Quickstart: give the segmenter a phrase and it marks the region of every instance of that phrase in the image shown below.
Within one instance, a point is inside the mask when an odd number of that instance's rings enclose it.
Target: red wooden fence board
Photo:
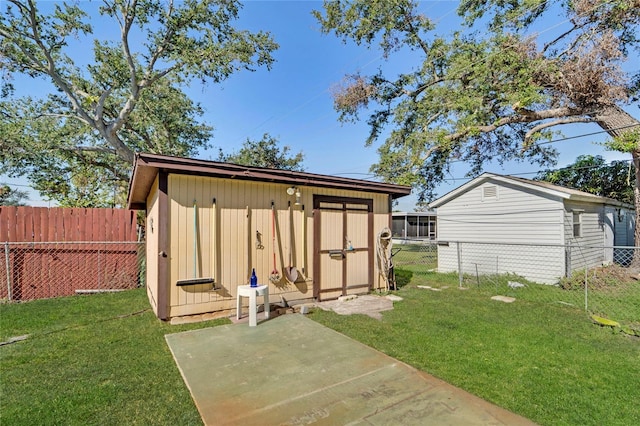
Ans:
[[[108,241],[136,241],[136,214],[132,211],[120,209],[49,208],[22,206],[0,206],[0,241],[17,242]]]
[[[116,240],[117,238],[117,224],[113,224],[113,216],[112,212],[108,211],[104,211],[102,217],[102,223],[98,224],[98,228],[101,232],[100,238],[103,240],[107,237],[107,230],[112,233],[116,234]]]
[[[112,244],[111,242],[136,242],[136,212],[121,209],[53,208],[0,206],[0,242],[21,243],[33,243],[10,245],[9,265],[11,269],[12,301],[73,295],[78,289],[114,289],[134,288],[138,285],[139,263],[138,246],[134,244]],[[4,250],[0,263],[0,298],[8,298]]]
[[[3,219],[7,220],[7,224],[3,224],[3,228],[6,228],[6,232],[7,240],[5,241],[11,241],[15,240],[16,232],[16,218],[15,220],[16,215],[17,207],[10,206],[12,207],[3,207],[2,210],[5,211],[6,209],[6,215],[4,215]]]

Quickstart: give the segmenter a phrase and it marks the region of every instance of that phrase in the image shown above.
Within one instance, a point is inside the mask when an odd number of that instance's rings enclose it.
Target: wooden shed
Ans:
[[[410,194],[411,187],[310,173],[250,167],[224,163],[151,154],[137,154],[129,187],[128,208],[146,210],[147,273],[146,278],[148,297],[156,315],[164,320],[179,316],[235,310],[237,286],[249,284],[251,271],[255,268],[259,284],[269,284],[271,299],[278,302],[281,296],[289,301],[333,299],[343,295],[366,293],[380,285],[375,260],[375,239],[381,229],[391,226],[391,208],[393,199]],[[285,268],[294,268],[298,276],[294,283],[286,278]],[[275,268],[282,278],[275,282],[269,280]]]

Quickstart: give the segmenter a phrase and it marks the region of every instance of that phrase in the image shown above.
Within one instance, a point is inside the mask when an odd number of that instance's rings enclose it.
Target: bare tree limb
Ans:
[[[522,123],[530,123],[535,121],[566,117],[570,117],[584,114],[583,110],[577,110],[567,107],[562,107],[553,109],[538,111],[527,110],[527,109],[515,107],[516,115],[504,117],[490,125],[470,127],[464,129],[458,132],[453,133],[444,138],[448,141],[452,141],[457,140],[467,135],[472,131],[476,132],[487,133],[494,131],[500,127],[511,124]]]
[[[538,132],[544,129],[557,126],[559,125],[577,123],[584,123],[595,122],[593,118],[575,116],[577,117],[573,117],[555,120],[551,122],[542,123],[535,126],[526,132],[523,144],[525,148],[529,146],[531,142],[530,140],[533,135]]]
[[[103,147],[95,146],[78,146],[74,147],[65,147],[59,148],[64,151],[81,152],[98,152],[109,153],[113,153],[116,151],[112,148]]]
[[[109,88],[102,93],[97,103],[95,113],[95,119],[102,122],[103,121],[104,109],[104,105],[107,99],[107,97],[111,94],[112,88]]]

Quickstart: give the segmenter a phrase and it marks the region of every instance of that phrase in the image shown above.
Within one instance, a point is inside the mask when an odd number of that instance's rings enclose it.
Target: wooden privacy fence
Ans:
[[[7,242],[58,242],[75,241],[88,242],[111,241],[137,241],[136,224],[136,213],[132,210],[100,208],[47,208],[20,206],[0,206],[0,241]]]
[[[144,283],[143,270],[144,251],[143,244],[137,242],[136,212],[120,209],[65,208],[47,208],[0,206],[0,238],[2,242],[0,249],[0,298],[11,300],[28,300],[71,295],[80,292],[87,292],[134,288]]]

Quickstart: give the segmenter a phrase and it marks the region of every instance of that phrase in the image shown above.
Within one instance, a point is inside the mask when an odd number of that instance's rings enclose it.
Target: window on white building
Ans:
[[[582,237],[582,213],[584,212],[575,210],[572,213],[573,235],[574,238],[577,238]]]

